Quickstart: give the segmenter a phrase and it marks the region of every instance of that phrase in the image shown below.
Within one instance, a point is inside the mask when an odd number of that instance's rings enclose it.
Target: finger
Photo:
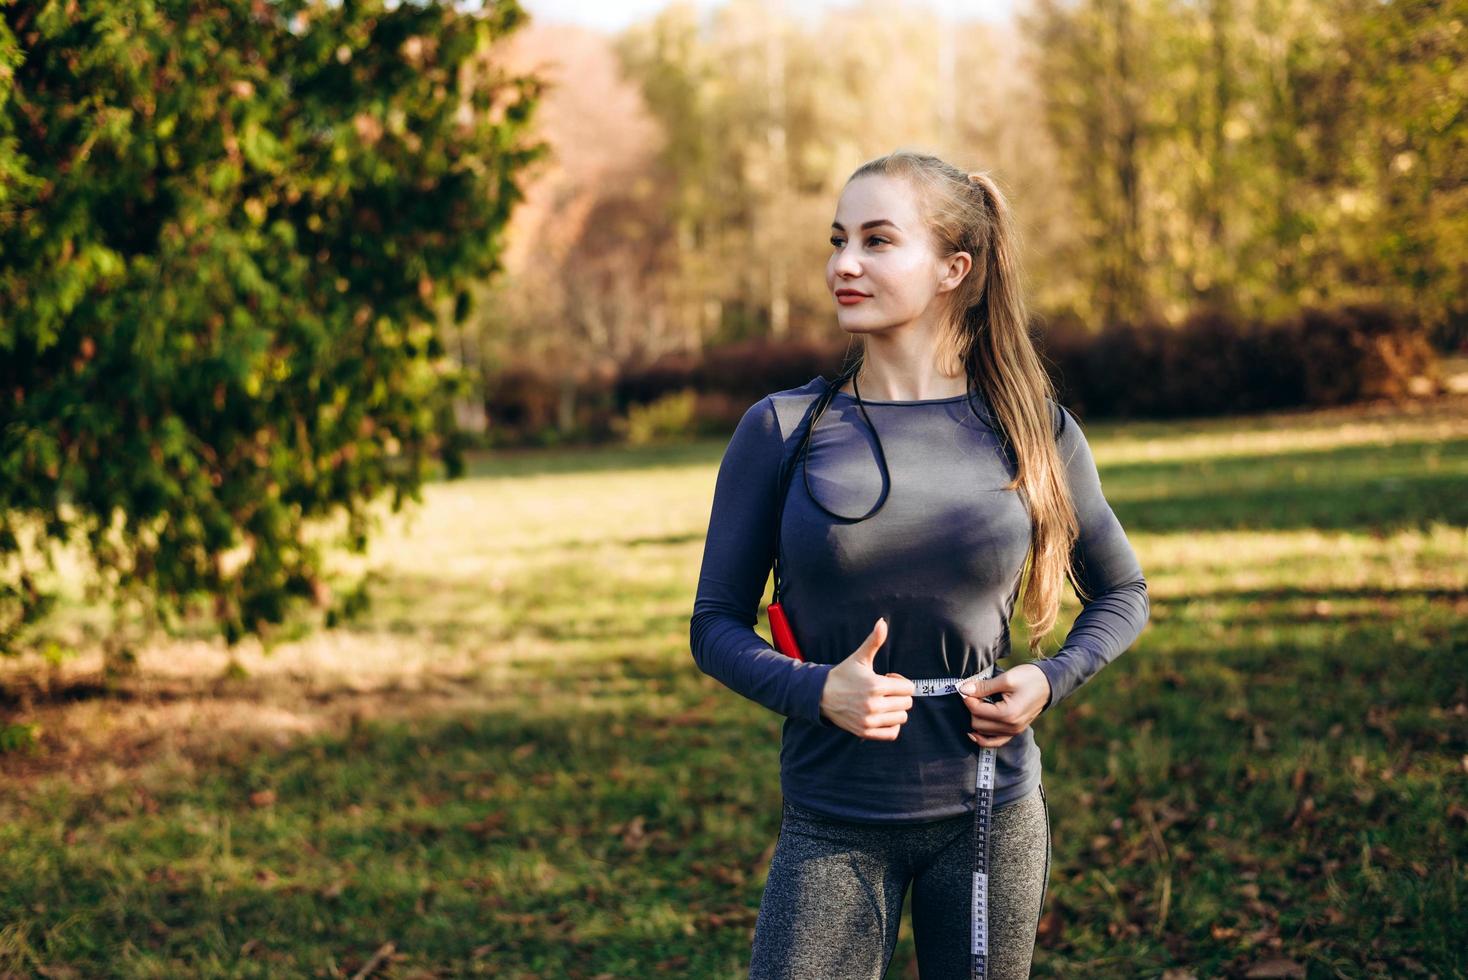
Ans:
[[[887,638],[887,624],[885,618],[879,617],[872,630],[857,649],[853,652],[852,657],[865,661],[870,667],[878,651]]]
[[[996,748],[1002,746],[1012,739],[1013,735],[993,736],[986,736],[971,732],[967,735],[974,743],[986,748]]]
[[[908,713],[902,709],[895,711],[888,711],[867,716],[866,728],[883,728],[900,726],[906,723],[908,719]]]
[[[869,698],[866,703],[867,710],[874,712],[884,712],[907,711],[911,709],[913,701],[912,697],[907,695],[876,695]]]
[[[984,734],[996,735],[1000,734],[1013,735],[1022,732],[1026,726],[1019,724],[1017,719],[1002,718],[998,719],[974,717],[971,720],[971,730],[977,731]]]
[[[1012,710],[1008,705],[996,704],[973,698],[966,698],[964,702],[973,717],[997,724],[1001,724],[1014,721]]]
[[[889,673],[884,675],[875,686],[876,693],[887,695],[912,695],[915,691],[915,683],[911,680],[898,673]]]
[[[906,711],[911,707],[911,698],[903,695],[883,695],[871,694],[863,701],[861,707],[870,715]]]
[[[977,733],[991,736],[1016,734],[1017,730],[1012,725],[997,721],[975,718],[971,718],[970,730]]]
[[[860,737],[865,740],[880,741],[892,741],[897,738],[901,730],[901,726],[891,726],[883,728],[873,728],[863,729]]]
[[[967,681],[958,688],[960,695],[983,698],[996,694],[1014,690],[1012,681],[1004,673],[994,677]]]
[[[1025,726],[1021,724],[1018,716],[1006,709],[998,709],[979,701],[982,708],[971,713],[971,727],[976,730],[1014,734],[1022,731]]]

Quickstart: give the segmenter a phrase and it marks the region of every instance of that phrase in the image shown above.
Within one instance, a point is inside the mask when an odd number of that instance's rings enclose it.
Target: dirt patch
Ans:
[[[494,702],[490,671],[474,658],[441,650],[412,653],[388,639],[326,634],[271,654],[241,653],[238,659],[247,676],[229,676],[227,653],[206,643],[168,644],[141,655],[136,676],[108,684],[103,681],[99,656],[82,657],[58,670],[8,662],[0,673],[0,709],[11,723],[36,723],[40,728],[35,749],[0,754],[0,795],[24,794],[38,782],[60,776],[80,791],[102,790],[157,764],[192,766],[244,755],[258,748],[285,747],[311,735],[343,733],[369,720],[399,721],[489,708]]]

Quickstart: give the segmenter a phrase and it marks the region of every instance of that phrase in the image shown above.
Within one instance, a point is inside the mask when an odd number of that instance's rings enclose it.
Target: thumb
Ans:
[[[998,692],[1010,690],[1012,685],[1003,673],[994,677],[969,680],[960,685],[958,689],[959,693],[972,697],[983,698]]]
[[[850,658],[864,662],[869,668],[873,664],[875,656],[887,638],[887,623],[885,618],[879,618],[876,622],[873,629],[858,648],[853,653]]]

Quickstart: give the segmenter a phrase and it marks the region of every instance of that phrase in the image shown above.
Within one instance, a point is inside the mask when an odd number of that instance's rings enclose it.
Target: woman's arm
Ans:
[[[780,714],[824,725],[820,702],[826,676],[834,665],[799,662],[778,652],[754,630],[773,560],[779,467],[785,447],[772,400],[768,396],[745,411],[724,454],[716,480],[712,509],[690,625],[691,653],[699,668],[731,689]]]
[[[1077,578],[1092,598],[1081,600],[1083,606],[1060,649],[1050,657],[1029,661],[1044,672],[1052,690],[1045,710],[1067,697],[1135,642],[1149,620],[1150,608],[1146,581],[1134,551],[1122,527],[1105,498],[1091,449],[1077,420],[1063,407],[1058,445],[1079,521],[1079,535],[1072,550]]]

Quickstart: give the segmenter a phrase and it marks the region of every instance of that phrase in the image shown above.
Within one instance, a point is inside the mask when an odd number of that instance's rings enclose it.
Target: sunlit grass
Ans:
[[[397,976],[741,976],[779,817],[779,718],[699,674],[688,653],[688,620],[722,441],[661,448],[542,453],[477,461],[468,480],[426,487],[422,510],[390,521],[368,555],[339,568],[378,570],[374,605],[352,624],[238,655],[249,676],[228,680],[223,650],[199,638],[161,642],[146,650],[132,697],[37,701],[19,712],[44,724],[39,756],[0,759],[0,973],[68,975],[352,975],[390,942],[379,973]],[[1461,974],[1468,966],[1464,909],[1468,763],[1468,413],[1461,398],[1426,412],[1349,410],[1169,424],[1086,425],[1108,494],[1149,576],[1153,621],[1133,649],[1038,724],[1056,855],[1034,973],[1038,976],[1159,976],[1168,966],[1230,976],[1266,960],[1292,960],[1313,976]],[[60,691],[98,666],[83,626],[98,616],[74,598],[54,629],[84,652],[54,679]],[[888,976],[915,977],[909,922]],[[5,663],[0,678],[16,690],[36,665]],[[1069,596],[1051,651],[1079,605]]]

